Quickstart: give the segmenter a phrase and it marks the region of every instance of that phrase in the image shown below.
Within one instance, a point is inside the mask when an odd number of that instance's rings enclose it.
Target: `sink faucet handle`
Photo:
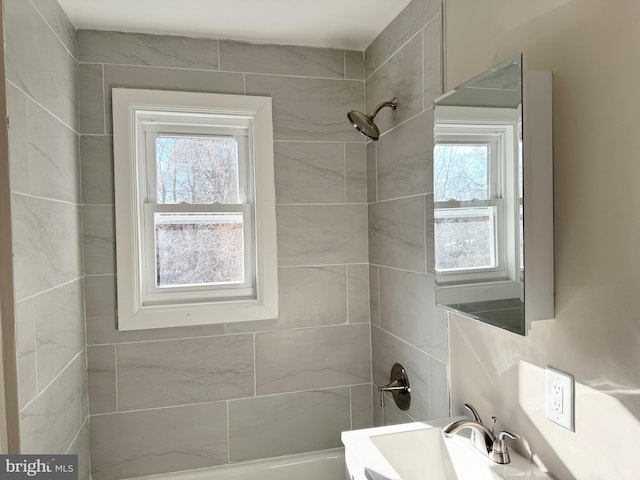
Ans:
[[[469,403],[465,403],[464,406],[471,414],[473,416],[474,420],[480,423],[483,423],[479,414],[475,407]]]
[[[508,464],[510,461],[510,455],[509,455],[507,439],[519,439],[520,436],[507,431],[500,431],[495,438],[490,456],[492,460],[502,464]]]

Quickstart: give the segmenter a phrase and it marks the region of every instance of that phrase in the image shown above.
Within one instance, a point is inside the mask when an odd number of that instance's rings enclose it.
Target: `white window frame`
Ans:
[[[251,96],[113,88],[113,116],[118,302],[118,329],[131,330],[260,320],[277,318],[279,312],[278,293],[272,114],[271,98]],[[242,213],[244,226],[245,264],[244,284],[155,288],[155,262],[144,261],[154,257],[155,247],[153,217],[156,212],[220,214],[226,212]],[[155,200],[155,167],[148,169],[149,162],[155,161],[155,136],[163,134],[234,136],[240,140],[239,149],[245,149],[247,162],[238,167],[245,170],[247,182],[240,185],[240,203],[226,205],[158,204]]]
[[[497,265],[494,267],[436,271],[439,286],[451,285],[458,289],[460,284],[503,281],[511,282],[519,278],[520,232],[509,228],[508,225],[518,225],[515,217],[519,212],[515,205],[520,205],[516,179],[518,174],[518,150],[519,112],[512,109],[438,106],[438,124],[434,128],[435,143],[454,144],[490,144],[490,169],[489,173],[490,191],[490,199],[486,200],[434,202],[434,217],[438,217],[438,210],[458,208],[462,210],[469,207],[495,206],[497,211],[496,218],[496,236],[495,240]]]

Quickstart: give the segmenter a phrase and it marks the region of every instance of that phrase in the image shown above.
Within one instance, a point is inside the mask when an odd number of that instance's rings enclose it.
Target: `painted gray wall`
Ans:
[[[80,453],[80,478],[89,478],[89,438],[81,230],[80,177],[78,139],[77,64],[75,30],[56,2],[46,1],[4,0],[6,84],[9,121],[10,172],[18,358],[21,449],[22,453]]]
[[[340,431],[372,425],[366,177],[365,140],[348,125],[345,115],[349,109],[365,109],[363,52],[251,44],[189,38],[90,31],[78,31],[84,255],[93,478],[99,480],[203,467],[340,446]],[[113,183],[110,88],[114,86],[273,96],[281,316],[279,320],[119,333],[116,328]]]
[[[437,0],[413,0],[376,39],[365,51],[366,91],[367,110],[371,111],[377,104],[397,96],[399,104],[397,110],[383,109],[375,119],[382,133],[379,141],[367,143],[368,198],[369,204],[369,241],[373,374],[373,383],[378,386],[388,383],[391,367],[396,362],[402,363],[408,373],[412,389],[411,408],[405,412],[399,410],[392,401],[386,401],[384,411],[379,407],[377,396],[374,402],[374,418],[377,425],[445,417],[449,415],[449,402],[447,372],[447,323],[444,311],[436,309],[434,300],[433,249],[429,239],[432,226],[432,102],[442,91],[441,1]]]

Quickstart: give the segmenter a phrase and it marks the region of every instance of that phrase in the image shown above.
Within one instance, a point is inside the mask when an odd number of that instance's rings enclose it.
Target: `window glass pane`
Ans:
[[[154,213],[156,256],[156,286],[160,288],[164,287],[214,285],[244,282],[243,213],[228,213]]]
[[[434,149],[434,201],[441,201],[454,200],[465,201],[476,199],[485,200],[490,199],[489,176],[489,146],[485,144],[437,144]]]
[[[440,209],[435,209],[435,269],[440,272],[454,270],[492,268],[496,268],[496,243],[495,238],[496,206],[485,207]]]
[[[236,138],[218,137],[161,136],[156,138],[156,179],[157,187],[156,196],[158,204],[175,204],[179,203],[202,204],[222,203],[227,204],[239,203],[238,150],[238,144]]]

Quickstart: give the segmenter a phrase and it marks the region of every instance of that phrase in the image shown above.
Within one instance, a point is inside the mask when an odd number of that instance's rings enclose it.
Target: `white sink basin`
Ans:
[[[342,433],[348,467],[353,479],[379,480],[547,480],[552,479],[526,459],[511,450],[511,462],[507,465],[500,465],[493,462],[472,446],[468,438],[458,434],[452,438],[444,439],[441,427],[451,419],[441,421],[396,425]]]
[[[371,437],[371,441],[384,457],[401,479],[408,479],[419,478],[433,480],[459,480],[457,476],[449,454],[440,428],[426,428],[418,430],[380,435]]]

